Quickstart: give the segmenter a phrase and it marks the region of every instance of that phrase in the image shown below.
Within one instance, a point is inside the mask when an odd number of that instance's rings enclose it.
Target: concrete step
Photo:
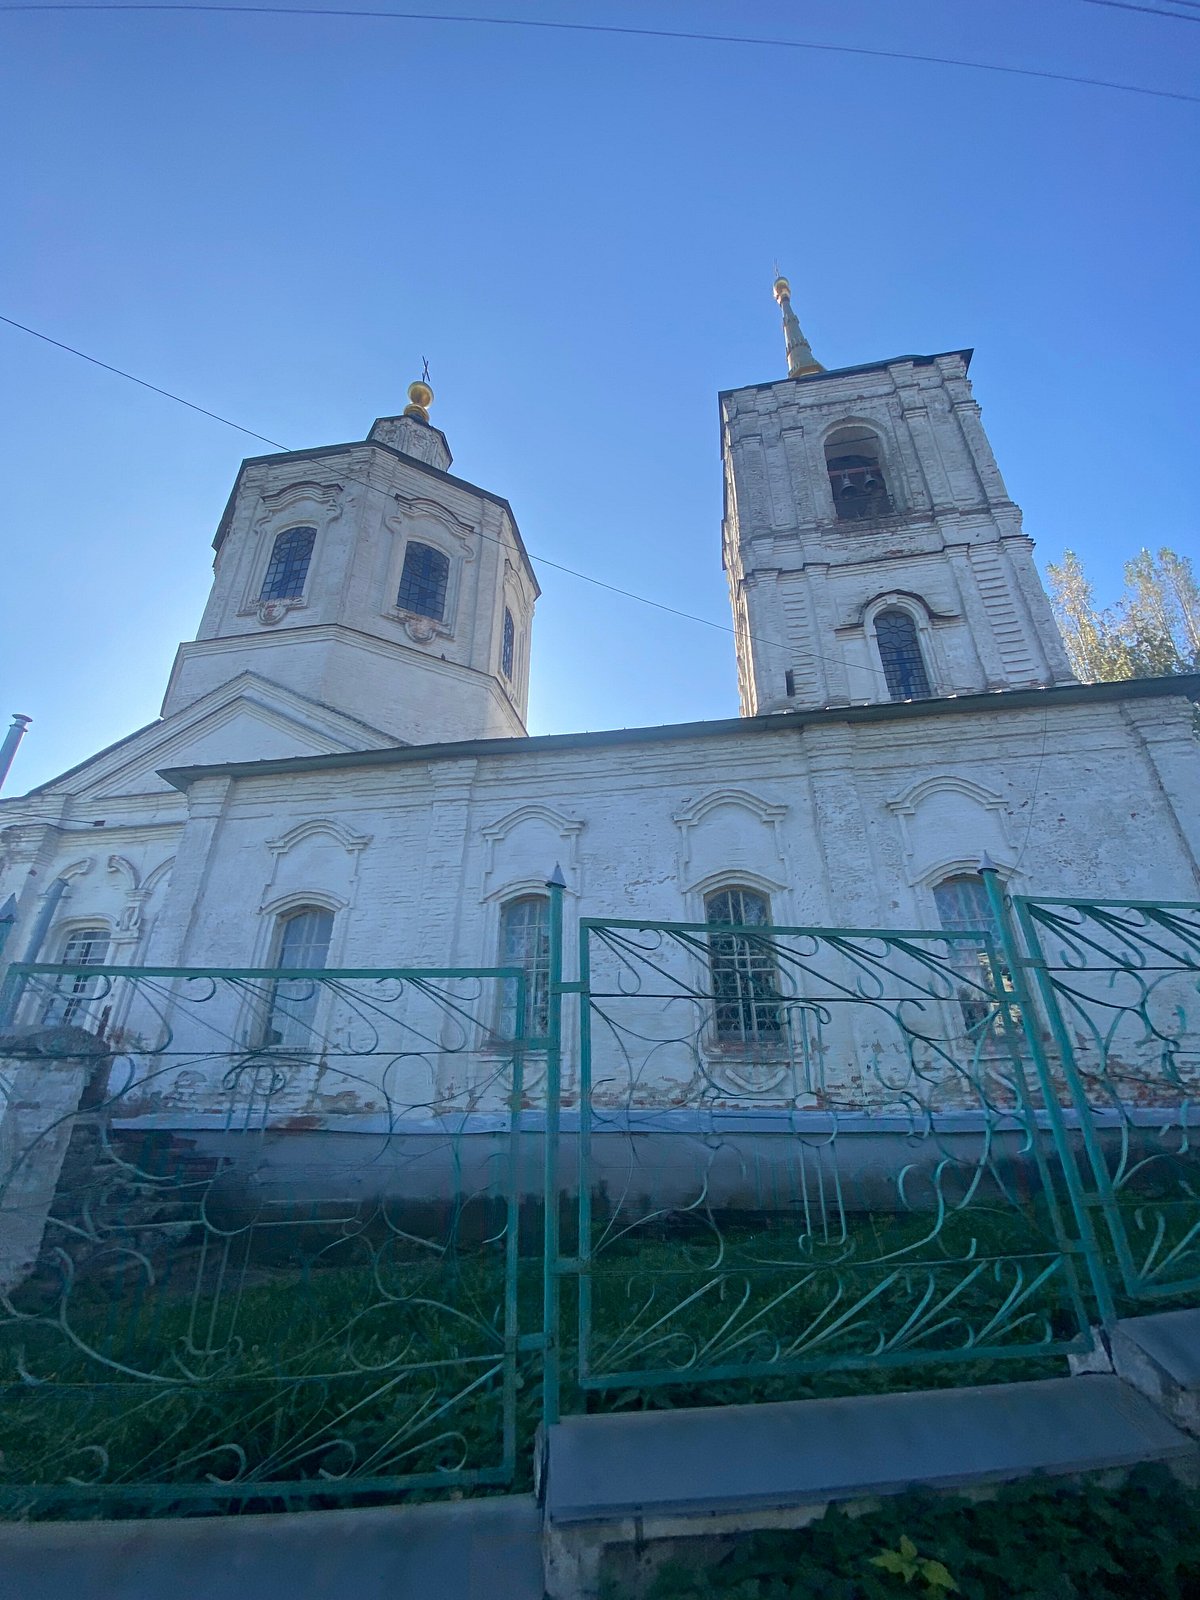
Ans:
[[[1200,1310],[1187,1309],[1120,1320],[1114,1330],[1111,1342],[1113,1363],[1118,1374],[1164,1411],[1179,1426],[1195,1436],[1200,1436]]]
[[[572,1417],[548,1429],[544,1472],[546,1581],[550,1600],[572,1600],[598,1594],[602,1573],[624,1576],[626,1593],[638,1593],[647,1562],[691,1539],[731,1535],[757,1528],[801,1526],[834,1502],[869,1504],[877,1497],[915,1488],[964,1491],[1037,1473],[1066,1476],[1123,1469],[1148,1460],[1169,1463],[1194,1478],[1200,1470],[1200,1448],[1120,1378],[1110,1374],[966,1388],[746,1406]]]
[[[572,1417],[549,1429],[545,1505],[550,1521],[561,1524],[661,1513],[707,1515],[718,1511],[817,1503],[898,1492],[913,1485],[949,1489],[1021,1477],[1031,1473],[1068,1474],[1193,1457],[1197,1446],[1118,1377],[1100,1375],[953,1389],[770,1404]]]
[[[476,1500],[374,1509],[148,1521],[0,1524],[0,1593],[22,1600],[225,1600],[247,1595],[256,1600],[543,1600],[539,1510],[531,1496],[504,1496]]]

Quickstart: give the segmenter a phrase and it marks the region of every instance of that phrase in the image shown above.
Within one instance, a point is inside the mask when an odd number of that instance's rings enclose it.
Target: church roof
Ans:
[[[929,366],[946,357],[957,356],[963,360],[964,370],[968,369],[974,353],[973,347],[927,355],[910,354],[843,368],[808,372],[795,377],[783,376],[755,384],[738,385],[719,391],[718,398],[748,390],[762,390],[793,382],[807,385],[832,379],[880,370],[885,370],[895,365],[910,364],[917,366]]]
[[[228,776],[235,779],[339,769],[392,766],[414,762],[470,759],[718,737],[778,733],[813,725],[881,722],[1006,710],[1059,708],[1139,698],[1183,697],[1200,702],[1200,674],[997,691],[922,700],[875,703],[654,726],[526,737],[497,738],[378,748],[330,754],[160,769],[159,776],[181,791],[201,777]]]

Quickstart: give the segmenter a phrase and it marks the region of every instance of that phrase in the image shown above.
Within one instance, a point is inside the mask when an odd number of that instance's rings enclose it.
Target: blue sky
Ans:
[[[363,437],[374,416],[396,411],[426,355],[457,472],[510,498],[531,551],[725,624],[715,392],[784,373],[771,266],[782,263],[816,354],[829,367],[971,345],[984,421],[1043,563],[1073,545],[1109,600],[1124,559],[1144,543],[1198,554],[1195,476],[1198,104],[948,67],[777,49],[492,27],[320,17],[0,14],[0,185],[8,238],[0,267],[0,311],[297,448]],[[177,642],[194,634],[209,584],[212,535],[240,460],[267,447],[0,325],[1,458],[7,553],[0,638],[4,707],[36,718],[9,784],[18,793],[155,717]],[[1071,0],[500,0],[490,14],[768,35],[980,59],[1200,93],[1200,26]],[[544,569],[534,643],[531,732],[632,725],[736,713],[732,639]]]

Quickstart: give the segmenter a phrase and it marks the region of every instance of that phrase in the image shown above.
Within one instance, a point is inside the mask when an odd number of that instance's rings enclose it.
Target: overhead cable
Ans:
[[[1200,95],[1068,73],[948,56],[783,38],[642,27],[618,24],[377,9],[218,4],[197,0],[172,5],[153,0],[106,0],[94,5],[82,0],[17,0],[13,2],[0,4],[0,12],[84,12],[91,14],[126,12],[167,13],[214,13],[402,21],[441,24],[504,27],[796,50],[956,67],[1074,84],[1200,104]]]
[[[78,349],[6,316],[0,315],[0,321],[111,373],[117,375],[286,453],[294,453],[290,447],[126,371],[89,355]],[[737,631],[733,628],[615,585],[546,557],[526,551],[529,559],[616,594],[673,615],[737,637]],[[791,651],[788,645],[747,633],[744,637],[773,649]],[[506,541],[478,530],[480,539],[504,546]],[[348,474],[348,480],[373,491],[377,486]],[[844,663],[815,651],[807,652],[812,659]],[[865,668],[879,677],[887,677],[879,668]]]

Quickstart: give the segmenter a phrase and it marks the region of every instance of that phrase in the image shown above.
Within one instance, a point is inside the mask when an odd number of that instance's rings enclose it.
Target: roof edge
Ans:
[[[795,377],[788,375],[757,383],[738,385],[718,391],[718,399],[747,390],[763,390],[782,384],[815,384],[829,379],[888,369],[894,366],[911,363],[916,366],[929,366],[949,356],[958,356],[964,361],[964,370],[968,370],[975,350],[971,347],[923,355],[908,354],[873,362],[805,374]]]
[[[726,736],[733,733],[779,733],[811,726],[911,720],[981,711],[1018,710],[1038,706],[1067,706],[1152,697],[1200,700],[1200,674],[1000,691],[926,700],[841,706],[685,723],[598,731],[375,748],[356,752],[160,769],[162,779],[182,791],[203,777],[227,776],[236,780],[303,772],[392,766],[425,761],[455,760],[563,750],[609,747]]]

